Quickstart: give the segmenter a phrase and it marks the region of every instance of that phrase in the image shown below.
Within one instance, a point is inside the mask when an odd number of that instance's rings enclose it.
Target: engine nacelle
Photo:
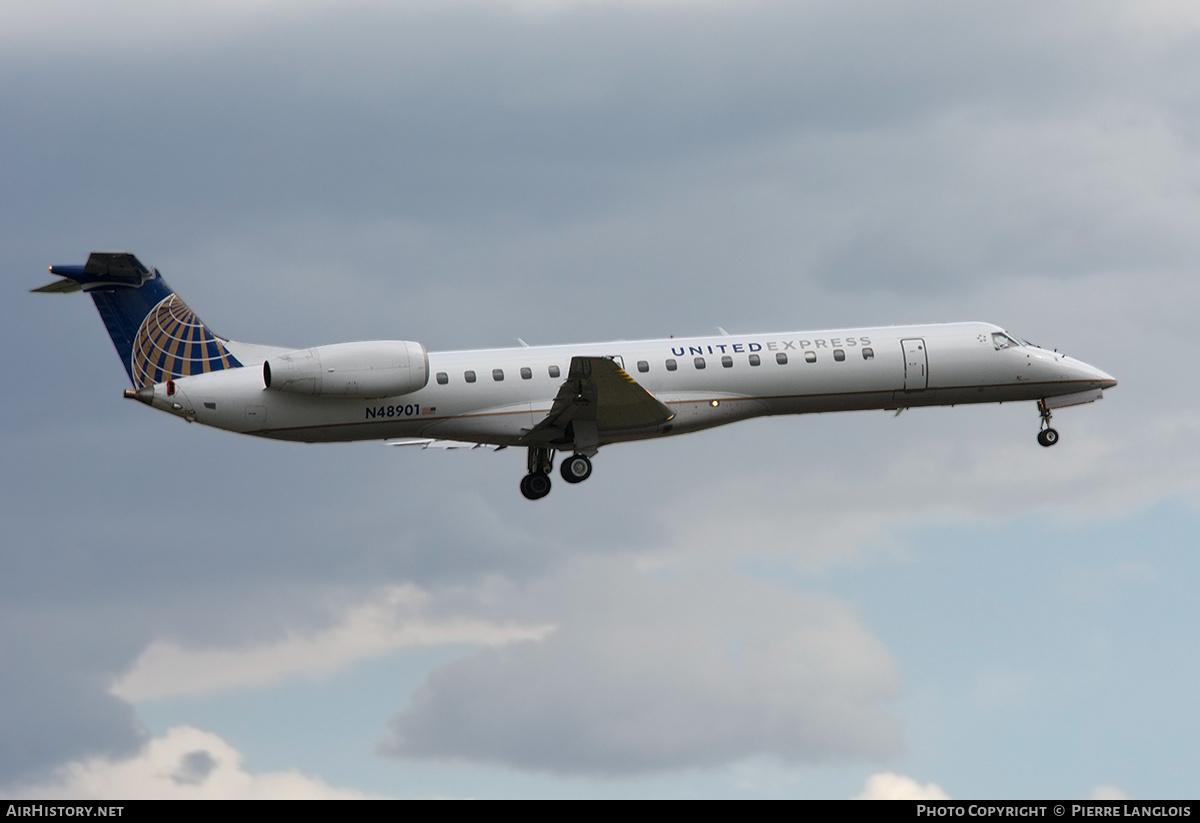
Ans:
[[[386,397],[410,393],[426,386],[428,381],[428,357],[425,348],[419,343],[408,341],[368,341],[328,345],[290,352],[270,359],[263,364],[263,380],[267,389],[311,396],[366,398]]]

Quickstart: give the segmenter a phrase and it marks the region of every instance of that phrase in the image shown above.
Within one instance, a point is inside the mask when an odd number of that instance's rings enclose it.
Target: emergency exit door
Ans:
[[[928,363],[926,347],[923,338],[910,338],[901,340],[905,360],[904,379],[904,392],[922,391],[928,387]]]

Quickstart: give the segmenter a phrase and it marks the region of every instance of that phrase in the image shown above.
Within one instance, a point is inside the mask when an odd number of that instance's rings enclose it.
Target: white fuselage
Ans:
[[[1072,358],[1024,343],[998,347],[999,327],[983,322],[740,335],[428,353],[428,382],[423,388],[398,396],[366,399],[292,394],[265,388],[262,363],[285,350],[229,342],[228,347],[246,367],[177,378],[169,397],[166,384],[155,385],[152,405],[199,423],[257,436],[312,442],[419,437],[500,445],[517,445],[549,412],[574,356],[611,357],[641,386],[674,412],[674,418],[655,427],[603,434],[600,444],[682,433],[764,415],[1031,400],[1096,393],[1117,383],[1110,375]]]

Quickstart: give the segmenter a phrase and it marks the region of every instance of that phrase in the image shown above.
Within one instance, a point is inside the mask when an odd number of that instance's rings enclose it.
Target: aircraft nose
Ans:
[[[1095,367],[1080,361],[1076,361],[1078,365],[1087,374],[1088,378],[1098,383],[1100,389],[1108,389],[1116,386],[1118,382],[1114,377],[1103,371]]]

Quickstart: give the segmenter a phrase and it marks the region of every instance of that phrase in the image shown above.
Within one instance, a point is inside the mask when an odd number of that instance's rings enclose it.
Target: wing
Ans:
[[[470,442],[429,438],[405,438],[387,441],[387,445],[400,447],[409,446],[419,447],[423,449],[476,449],[484,447],[484,444]]]
[[[532,445],[572,445],[580,452],[592,451],[599,445],[599,435],[608,432],[649,428],[666,423],[675,416],[673,412],[639,384],[609,357],[572,357],[567,378],[561,386],[549,412],[522,440]]]

